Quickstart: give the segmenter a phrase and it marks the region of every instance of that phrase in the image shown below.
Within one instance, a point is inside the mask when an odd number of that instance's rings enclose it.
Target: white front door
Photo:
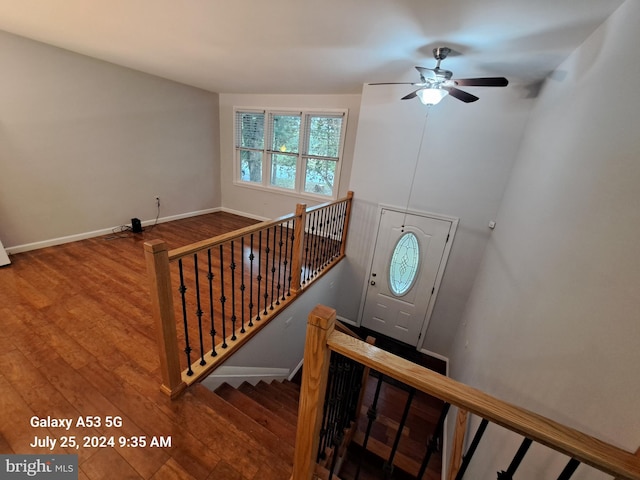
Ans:
[[[362,326],[414,346],[418,345],[419,335],[425,325],[430,305],[435,301],[436,281],[440,270],[444,268],[443,261],[445,249],[452,227],[452,221],[405,213],[387,209],[382,209],[363,310]]]

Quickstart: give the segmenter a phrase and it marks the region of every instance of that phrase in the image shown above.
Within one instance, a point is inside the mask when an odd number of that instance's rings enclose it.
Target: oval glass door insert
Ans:
[[[419,244],[416,235],[411,232],[407,232],[398,239],[393,251],[389,267],[389,286],[392,293],[396,296],[403,296],[411,289],[417,277],[420,255]]]

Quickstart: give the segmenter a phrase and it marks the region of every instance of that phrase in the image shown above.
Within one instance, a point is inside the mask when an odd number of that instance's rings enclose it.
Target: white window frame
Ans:
[[[337,199],[339,193],[340,177],[343,161],[343,156],[348,116],[348,109],[316,109],[233,107],[233,147],[234,151],[233,162],[234,185],[290,195],[298,197],[307,197],[315,199]],[[306,176],[307,157],[315,157],[306,153],[308,140],[306,120],[308,116],[324,116],[326,115],[339,115],[343,116],[334,180],[332,195],[322,195],[304,191],[304,184]],[[291,189],[271,185],[271,154],[270,145],[272,137],[270,115],[290,115],[295,114],[301,116],[299,150],[297,154],[295,188]],[[263,157],[262,168],[262,182],[256,182],[241,180],[240,155],[241,148],[237,147],[237,116],[238,112],[255,113],[263,113],[265,122],[264,129],[264,140],[262,152]]]

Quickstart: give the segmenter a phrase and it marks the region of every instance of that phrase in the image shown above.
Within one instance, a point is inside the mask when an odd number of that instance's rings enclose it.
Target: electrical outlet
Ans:
[[[159,196],[155,196],[156,206],[159,207],[160,205],[160,198]]]

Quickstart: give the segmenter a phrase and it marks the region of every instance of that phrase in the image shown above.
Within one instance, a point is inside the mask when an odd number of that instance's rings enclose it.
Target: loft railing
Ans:
[[[295,213],[171,250],[163,240],[148,241],[144,246],[154,316],[158,337],[162,378],[162,390],[174,399],[189,385],[200,380],[237,350],[318,278],[344,257],[353,193],[349,192],[346,198],[309,208],[299,203]]]
[[[522,408],[512,405],[492,396],[432,371],[335,330],[335,311],[325,306],[318,306],[309,314],[307,328],[292,480],[311,480],[317,471],[317,454],[320,442],[319,435],[322,428],[327,428],[323,423],[323,414],[330,360],[333,353],[368,367],[382,375],[398,380],[410,388],[424,392],[446,402],[431,440],[438,437],[450,406],[457,406],[462,417],[468,413],[479,416],[482,420],[469,448],[462,458],[461,465],[452,458],[456,473],[448,478],[462,479],[486,428],[491,422],[525,437],[507,469],[498,473],[499,479],[512,479],[532,442],[536,442],[568,456],[568,462],[557,478],[564,480],[569,479],[581,463],[620,479],[640,480],[640,457],[610,444]],[[416,478],[421,478],[435,445],[429,441],[425,460]],[[454,439],[454,452],[461,456],[461,444]],[[390,472],[386,472],[385,478],[390,478]]]

